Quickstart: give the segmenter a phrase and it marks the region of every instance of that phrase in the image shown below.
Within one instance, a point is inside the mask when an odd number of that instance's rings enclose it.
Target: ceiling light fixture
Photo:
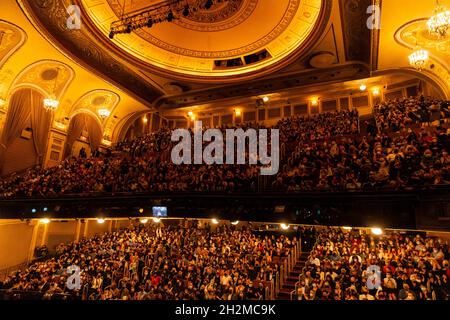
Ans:
[[[98,114],[100,118],[104,120],[105,119],[109,117],[111,113],[111,111],[105,108],[102,108],[98,110]]]
[[[439,38],[445,38],[447,35],[450,28],[450,11],[444,6],[439,4],[439,1],[437,0],[435,9],[433,11],[433,15],[427,22],[428,29],[430,34]]]
[[[59,73],[59,69],[57,66],[56,71],[55,81],[54,85],[53,90],[49,97],[44,99],[43,101],[45,110],[48,111],[52,112],[57,110],[58,107],[60,102],[56,99],[56,94],[55,94],[57,87],[57,81]]]
[[[429,52],[426,50],[421,49],[417,48],[408,58],[409,58],[410,65],[414,68],[419,71],[421,71],[424,69],[429,58]]]

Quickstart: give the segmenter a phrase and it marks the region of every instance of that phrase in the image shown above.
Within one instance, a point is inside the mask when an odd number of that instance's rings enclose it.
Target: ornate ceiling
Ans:
[[[287,58],[297,51],[301,50],[319,23],[320,14],[324,7],[324,0],[279,0],[275,1],[259,0],[241,0],[218,3],[208,10],[200,9],[188,17],[177,19],[172,23],[159,23],[150,28],[139,29],[130,34],[117,35],[111,43],[129,58],[136,59],[143,63],[161,69],[156,71],[178,75],[194,77],[222,78],[232,76],[235,82],[237,76],[251,73],[255,74],[265,68],[265,72],[282,67],[279,62]],[[90,20],[105,38],[109,35],[111,23],[119,18],[123,9],[123,1],[115,0],[81,0],[82,5]],[[217,68],[214,61],[242,58],[243,66],[229,68]],[[247,64],[243,60],[245,56],[263,51],[269,52],[269,57],[257,63]],[[153,2],[146,1],[128,1],[126,11],[139,12]]]

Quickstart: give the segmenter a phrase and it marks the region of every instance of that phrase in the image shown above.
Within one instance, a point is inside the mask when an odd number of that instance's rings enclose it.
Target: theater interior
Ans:
[[[0,300],[450,300],[450,0],[0,0]],[[215,130],[220,133],[257,130],[260,140],[243,139],[244,163],[174,163],[173,150],[178,141],[172,134],[183,128],[189,137]],[[279,142],[270,154],[279,156],[274,175],[262,175],[261,133],[277,131]],[[208,148],[205,139],[199,150],[204,156]]]

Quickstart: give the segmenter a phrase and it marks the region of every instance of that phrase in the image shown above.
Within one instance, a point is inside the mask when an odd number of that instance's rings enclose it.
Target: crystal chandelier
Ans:
[[[57,101],[55,95],[52,95],[48,98],[44,99],[44,108],[48,111],[54,111],[58,108],[59,104],[59,103],[58,99]]]
[[[411,66],[420,71],[422,71],[424,68],[429,58],[429,54],[427,50],[419,49],[415,51],[410,55],[409,56],[409,61]]]
[[[58,75],[59,73],[59,68],[56,68],[56,72],[55,81],[54,85],[53,92],[50,96],[51,97],[46,98],[43,100],[44,104],[44,107],[46,110],[51,112],[56,111],[59,105],[59,101],[56,98],[55,91],[56,91]]]
[[[111,113],[112,112],[105,108],[103,108],[98,110],[98,114],[101,119],[105,119],[110,116]]]
[[[450,27],[450,10],[447,10],[445,6],[440,5],[438,1],[436,1],[437,3],[436,7],[433,12],[433,16],[429,19],[427,23],[430,34],[438,37],[439,38],[445,38]]]

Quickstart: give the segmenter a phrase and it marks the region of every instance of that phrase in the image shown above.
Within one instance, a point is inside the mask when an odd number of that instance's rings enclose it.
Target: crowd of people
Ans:
[[[197,221],[184,221],[177,225],[162,226],[158,225],[146,226],[142,225],[83,239],[78,242],[59,245],[56,251],[56,256],[30,265],[24,270],[18,271],[0,283],[0,292],[10,299],[21,299],[25,298],[44,299],[123,300],[256,300],[265,298],[267,283],[272,280],[280,266],[273,260],[288,256],[298,239],[282,235],[260,234],[245,225],[241,227],[222,225],[215,228],[204,222],[200,227]],[[73,266],[80,267],[80,284],[78,288],[68,286],[68,280],[71,275],[68,268]]]
[[[286,192],[319,191],[344,191],[377,190],[381,188],[403,189],[450,184],[450,157],[448,153],[450,142],[450,132],[448,124],[448,102],[420,97],[386,102],[375,108],[376,127],[368,123],[364,134],[360,128],[358,111],[344,111],[321,114],[313,116],[295,116],[279,121],[274,127],[280,129],[280,144],[282,148],[280,171],[272,180],[263,180],[273,191]],[[69,194],[91,193],[199,191],[208,192],[251,192],[262,189],[259,179],[260,167],[253,165],[174,165],[170,159],[171,130],[166,127],[133,140],[119,143],[111,150],[103,154],[96,152],[94,157],[70,157],[55,167],[46,169],[32,168],[22,174],[12,175],[0,181],[0,195],[4,197],[45,197]],[[430,123],[426,112],[439,112],[438,123]],[[243,129],[264,126],[260,124],[242,124]],[[412,127],[412,123],[429,124]],[[228,127],[222,126],[222,131]]]
[[[448,243],[439,238],[418,234],[409,234],[390,231],[380,236],[370,234],[370,231],[356,230],[344,230],[340,228],[326,228],[320,231],[315,245],[296,289],[295,298],[301,300],[450,300],[450,273],[449,264],[450,252]]]

